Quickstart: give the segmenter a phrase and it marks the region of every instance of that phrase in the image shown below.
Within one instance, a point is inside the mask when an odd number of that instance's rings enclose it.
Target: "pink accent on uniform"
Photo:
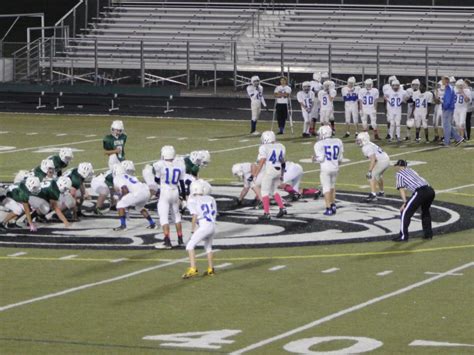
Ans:
[[[275,193],[274,195],[274,199],[278,205],[280,209],[281,208],[285,208],[284,207],[281,197],[278,193]]]
[[[261,198],[263,199],[262,200],[264,212],[265,214],[269,214],[270,210],[270,200],[269,196],[265,196]]]
[[[288,184],[287,183],[284,187],[284,191],[288,192],[289,193],[295,193],[296,195],[297,191],[295,190],[294,190],[292,186]]]
[[[319,191],[318,189],[310,188],[307,188],[303,189],[303,195],[313,195],[318,193]]]

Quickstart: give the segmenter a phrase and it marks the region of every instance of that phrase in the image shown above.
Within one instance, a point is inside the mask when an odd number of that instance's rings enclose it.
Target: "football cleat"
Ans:
[[[257,220],[262,221],[270,221],[271,219],[271,218],[270,214],[266,214],[266,213],[261,216],[257,218],[259,219]]]
[[[165,238],[164,241],[164,242],[157,244],[155,246],[156,249],[161,249],[170,250],[172,249],[172,245],[171,242],[169,238]]]
[[[105,214],[106,211],[96,207],[93,211],[94,214],[97,215],[101,216]]]
[[[417,138],[415,139],[416,143],[420,143],[421,141],[421,139],[419,138]]]
[[[178,237],[178,246],[182,247],[185,244],[183,240],[183,237]]]
[[[375,194],[371,193],[367,196],[368,197],[364,199],[364,202],[370,202],[375,201],[377,200],[377,196]]]
[[[203,276],[213,276],[215,275],[215,271],[214,268],[208,268],[206,272],[203,273]]]
[[[334,214],[331,208],[326,208],[326,211],[322,214],[328,216],[332,216]]]
[[[284,208],[280,208],[280,209],[277,215],[276,216],[277,218],[281,218],[285,215],[287,214],[287,210]]]
[[[380,197],[384,197],[385,195],[385,193],[381,191],[377,192],[376,196]]]
[[[334,203],[332,204],[331,205],[331,209],[334,215],[335,213],[336,215],[337,209],[336,204]]]
[[[121,225],[118,227],[113,228],[113,231],[124,231],[128,228],[124,225]]]
[[[397,237],[396,237],[392,239],[392,241],[397,242],[407,242],[408,240],[408,238],[404,238],[401,236]]]
[[[195,268],[190,267],[182,276],[183,279],[188,279],[199,275],[198,270]]]
[[[157,227],[156,223],[152,223],[154,224],[150,224],[145,228],[148,229],[156,229]]]

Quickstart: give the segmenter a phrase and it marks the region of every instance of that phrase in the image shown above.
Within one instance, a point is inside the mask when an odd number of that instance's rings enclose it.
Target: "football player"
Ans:
[[[382,91],[384,98],[386,93],[391,87],[392,81],[397,80],[397,77],[395,76],[390,76],[388,79],[387,83],[383,86]],[[390,122],[387,116],[388,110],[388,102],[386,102],[385,109],[386,118],[387,122],[387,133],[386,138],[387,140],[390,139],[389,133],[388,132],[390,128]]]
[[[62,170],[67,167],[72,160],[73,158],[73,152],[71,148],[61,148],[59,152],[59,154],[50,156],[46,159],[52,160],[54,165],[55,173],[56,176],[59,177],[62,175]]]
[[[278,134],[284,134],[285,124],[286,126],[286,120],[288,119],[291,96],[292,91],[290,87],[286,78],[281,76],[280,81],[280,85],[275,88],[274,92],[274,96],[276,100],[276,104],[275,108],[276,112],[276,117],[278,122],[279,130]]]
[[[261,140],[261,146],[259,147],[258,158],[258,165],[255,172],[249,177],[248,181],[251,182],[262,172],[261,192],[264,211],[264,215],[258,218],[263,221],[267,221],[271,219],[270,214],[270,198],[273,197],[279,208],[279,212],[276,218],[280,218],[287,214],[287,213],[280,195],[276,190],[283,177],[285,166],[285,157],[286,149],[282,144],[276,142],[275,134],[271,131],[266,131],[262,133]]]
[[[320,103],[318,99],[318,92],[322,89],[321,78],[321,74],[322,73],[318,72],[313,74],[313,79],[311,82],[311,90],[315,95],[313,107],[311,113],[311,119],[310,134],[314,136],[316,135],[316,131],[315,129],[316,123],[319,118],[319,115]]]
[[[420,80],[418,79],[414,79],[411,83],[411,87],[406,90],[407,100],[406,98],[407,106],[407,129],[406,133],[405,140],[410,140],[411,138],[411,130],[412,126],[411,122],[409,123],[408,124],[408,120],[413,120],[413,125],[415,125],[414,115],[414,111],[415,107],[413,97],[413,93],[419,90],[420,84]]]
[[[261,196],[260,189],[262,173],[260,173],[254,181],[249,179],[253,172],[255,172],[258,165],[247,162],[243,163],[238,163],[233,165],[232,170],[232,174],[242,181],[244,185],[239,197],[238,201],[238,205],[242,205],[244,199],[251,188],[256,196],[256,201],[261,201]]]
[[[279,187],[281,189],[287,192],[292,200],[295,201],[301,198],[300,188],[300,184],[303,176],[303,169],[301,165],[293,162],[287,161],[285,165],[284,173],[282,182]]]
[[[93,177],[91,183],[91,190],[98,194],[96,205],[94,212],[95,214],[100,215],[104,214],[104,203],[108,196],[110,197],[110,210],[116,210],[116,201],[113,196],[114,192],[113,176],[112,171],[109,170]]]
[[[39,178],[40,182],[44,180],[49,180],[53,179],[55,171],[55,167],[53,161],[49,159],[44,159],[39,166],[34,169],[33,170],[33,175]]]
[[[343,144],[341,140],[337,138],[332,138],[332,130],[328,125],[320,127],[318,134],[319,139],[314,146],[314,150],[315,154],[313,158],[314,161],[320,163],[321,168],[320,173],[320,180],[324,196],[326,209],[323,215],[330,216],[336,214],[337,209],[335,201],[336,191],[335,186],[339,168],[339,164],[343,158]]]
[[[471,97],[471,91],[467,87],[462,79],[459,79],[455,85],[455,107],[453,117],[455,124],[461,137],[464,137],[465,133],[466,123],[466,119],[467,111],[470,105]]]
[[[414,115],[416,131],[416,142],[420,143],[420,132],[422,126],[424,130],[426,143],[429,143],[428,120],[429,113],[431,104],[433,101],[433,94],[426,90],[426,85],[421,84],[418,90],[413,92],[412,98],[415,107],[414,111]]]
[[[308,80],[302,83],[302,90],[297,93],[297,101],[300,103],[303,120],[303,131],[302,136],[306,138],[311,136],[310,132],[311,120],[311,113],[313,110],[315,95],[313,91],[311,91],[311,84]]]
[[[389,89],[385,95],[385,99],[388,104],[388,118],[390,122],[390,130],[389,128],[390,141],[394,140],[394,132],[395,130],[396,139],[399,144],[400,142],[400,130],[402,111],[402,104],[406,101],[407,97],[406,91],[402,89],[398,80],[394,80],[392,83],[391,89]]]
[[[11,220],[16,219],[25,213],[25,215],[31,232],[36,232],[37,228],[33,222],[31,216],[31,212],[29,202],[30,195],[35,195],[39,193],[41,189],[41,183],[38,177],[33,176],[29,176],[26,180],[21,182],[18,184],[14,184],[9,186],[6,194],[6,198],[1,203],[8,212],[0,225],[0,229],[8,229],[8,224]]]
[[[370,141],[370,135],[366,132],[362,132],[356,137],[356,142],[362,149],[362,153],[370,160],[368,172],[367,172],[366,176],[369,181],[371,189],[371,192],[364,202],[371,202],[377,199],[377,196],[381,197],[384,196],[384,188],[383,173],[387,170],[390,165],[390,160],[388,155],[378,146]],[[377,186],[378,185],[379,190],[377,193]]]
[[[260,83],[260,78],[257,76],[252,76],[251,80],[251,84],[247,86],[247,93],[250,99],[251,103],[251,114],[252,112],[251,121],[251,129],[250,134],[255,135],[260,134],[256,130],[257,122],[260,116],[261,112],[261,106],[268,110],[263,94],[263,87]]]
[[[374,88],[372,79],[368,79],[364,81],[365,87],[359,90],[359,100],[362,107],[361,118],[362,126],[364,131],[368,131],[368,118],[370,118],[370,124],[374,131],[374,140],[381,140],[378,133],[376,119],[377,121],[377,100],[379,97],[379,93],[378,89]]]
[[[74,199],[76,205],[74,209],[74,220],[78,220],[76,218],[82,215],[81,210],[82,205],[84,200],[87,196],[85,185],[85,181],[89,181],[93,176],[94,172],[92,164],[88,162],[81,162],[77,168],[69,169],[63,175],[71,179],[72,187],[70,191],[71,195]]]
[[[111,129],[111,134],[105,136],[103,140],[103,146],[105,153],[109,158],[108,160],[109,170],[112,170],[113,166],[119,163],[125,159],[125,145],[127,140],[127,136],[124,132],[124,125],[122,121],[118,120],[112,122]]]
[[[192,235],[186,246],[190,261],[190,266],[182,278],[187,279],[198,275],[198,271],[196,265],[195,248],[197,244],[203,241],[205,250],[207,255],[208,265],[207,270],[203,276],[210,276],[215,274],[213,263],[213,256],[212,247],[213,237],[215,233],[215,228],[217,213],[217,204],[213,197],[209,195],[210,185],[206,188],[202,180],[196,180],[190,185],[191,197],[188,207],[192,216]]]
[[[359,118],[360,104],[358,98],[360,86],[355,86],[356,81],[355,77],[350,77],[347,81],[347,85],[342,88],[341,92],[345,105],[345,113],[346,133],[342,138],[346,138],[350,137],[350,131],[351,117],[355,128],[355,137],[358,133],[358,122]]]
[[[318,99],[320,103],[320,115],[321,125],[325,125],[330,123],[331,117],[333,113],[333,101],[337,94],[335,90],[331,88],[331,81],[327,80],[323,82],[323,89],[318,92]]]
[[[433,116],[433,120],[434,134],[435,136],[433,141],[438,142],[440,138],[439,129],[439,127],[442,127],[442,101],[444,96],[445,88],[443,83],[441,79],[437,84],[437,87],[435,91],[435,96],[434,100],[435,104]]]
[[[169,217],[171,214],[171,221],[175,223],[178,239],[178,246],[184,246],[181,220],[181,216],[179,208],[180,202],[180,195],[183,202],[186,200],[186,190],[184,181],[185,167],[181,159],[176,159],[176,154],[174,146],[162,146],[161,153],[161,160],[153,165],[156,173],[156,177],[160,185],[160,194],[157,206],[161,227],[162,225],[164,236],[164,243],[155,246],[160,249],[171,249],[172,245],[170,239],[170,224]]]

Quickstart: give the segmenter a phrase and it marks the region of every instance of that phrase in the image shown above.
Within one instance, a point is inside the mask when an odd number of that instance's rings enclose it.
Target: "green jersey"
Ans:
[[[33,172],[34,176],[38,177],[41,183],[46,177],[48,175],[42,171],[40,165],[33,170]]]
[[[64,176],[68,177],[71,179],[72,185],[75,189],[80,189],[81,186],[84,181],[84,179],[81,175],[80,176],[76,167],[65,172]]]
[[[105,176],[105,180],[104,180],[107,186],[112,189],[114,185],[113,184],[113,177],[112,173],[110,173]]]
[[[199,172],[199,166],[193,163],[192,162],[189,157],[186,157],[184,160],[186,169],[186,173],[195,177],[197,177]]]
[[[24,182],[22,182],[18,184],[11,185],[8,189],[6,196],[12,199],[17,202],[22,203],[28,203],[29,199],[29,197],[31,194],[27,188]]]
[[[121,152],[117,154],[117,158],[122,162],[125,158],[125,152],[124,147],[126,143],[127,137],[127,135],[122,133],[122,134],[117,137],[117,138],[110,134],[104,137],[103,142],[103,146],[104,150],[113,150],[117,148],[117,147],[121,147]]]
[[[50,180],[52,181],[44,181],[41,185],[41,190],[37,196],[49,202],[51,200],[58,201],[60,196],[60,192],[56,182],[55,180]]]
[[[49,157],[48,158],[48,159],[53,161],[55,169],[56,174],[57,174],[62,171],[62,169],[66,168],[68,165],[68,163],[63,162],[59,156],[60,155],[54,155]]]

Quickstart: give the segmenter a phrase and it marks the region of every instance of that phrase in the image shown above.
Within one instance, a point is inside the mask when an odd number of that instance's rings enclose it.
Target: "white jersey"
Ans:
[[[270,144],[262,144],[259,148],[258,156],[257,160],[266,159],[265,166],[281,167],[281,163],[285,160],[286,150],[284,146],[280,143],[272,143]]]
[[[247,85],[247,93],[252,103],[253,102],[259,102],[263,103],[264,107],[266,105],[265,102],[263,95],[263,88],[260,84],[257,88],[253,85],[249,85],[248,87]]]
[[[115,188],[120,190],[122,187],[126,187],[128,189],[129,193],[136,193],[143,190],[144,189],[148,189],[148,187],[143,183],[139,181],[136,177],[129,175],[124,175],[118,176],[113,179]]]
[[[341,90],[341,92],[345,105],[346,108],[350,108],[354,106],[357,106],[358,101],[358,97],[360,89],[361,89],[360,86],[351,87],[347,86],[344,86]]]
[[[208,223],[215,224],[217,215],[217,205],[215,200],[212,196],[206,195],[203,196],[199,195],[191,197],[187,207],[192,215],[195,215],[198,221],[199,225],[204,223]]]
[[[339,164],[342,160],[343,156],[343,144],[341,140],[337,138],[327,138],[319,141],[315,144],[314,149],[316,161],[320,163],[322,171],[337,171],[339,168]]]
[[[369,158],[374,155],[377,161],[389,161],[389,157],[387,153],[382,150],[382,148],[371,142],[369,142],[362,147],[362,151],[365,157]]]
[[[433,95],[431,92],[427,91],[423,92],[425,93],[420,93],[422,92],[418,90],[413,93],[413,94],[412,98],[414,102],[415,106],[415,113],[421,115],[426,116],[428,109],[428,104],[431,104],[433,101]]]
[[[370,90],[365,89],[367,88],[362,88],[359,92],[359,100],[361,101],[363,110],[367,112],[376,110],[376,106],[377,100],[379,97],[379,93],[378,89],[375,88],[371,88]]]
[[[460,90],[456,88],[455,91],[455,99],[456,97],[455,106],[455,110],[463,110],[467,111],[467,110],[470,105],[471,97],[472,94],[470,90],[466,88]],[[465,98],[461,93],[462,91],[466,97],[467,95],[467,101]]]
[[[297,101],[306,108],[307,112],[310,112],[315,102],[315,96],[314,92],[310,91],[307,93],[302,90],[297,93]]]
[[[474,91],[472,87],[468,87],[468,88],[471,92],[471,99],[470,104],[468,110],[468,112],[473,112],[474,110]]]
[[[320,103],[320,110],[323,111],[331,111],[333,108],[333,102],[334,101],[330,100],[335,98],[337,94],[335,90],[333,89],[329,89],[329,92],[328,92],[324,90],[320,90],[318,93],[318,99]]]
[[[400,114],[401,116],[402,109],[402,105],[407,97],[408,97],[407,92],[400,88],[397,92],[392,89],[388,90],[384,97],[387,99],[388,106],[387,104],[387,110],[392,113]]]
[[[316,81],[314,80],[310,82],[311,86],[311,91],[313,91],[315,95],[316,99],[319,91],[322,90],[323,87],[321,83],[318,81]]]
[[[179,181],[182,180],[184,181],[185,169],[184,161],[181,159],[176,159],[173,161],[169,161],[161,160],[153,164],[153,168],[155,169],[155,176],[160,179],[160,186],[161,190],[178,190]]]
[[[274,93],[282,93],[280,94],[286,93],[289,95],[291,94],[292,90],[288,85],[284,86],[283,86],[280,85],[275,88]],[[282,97],[280,98],[276,98],[276,103],[279,104],[287,104],[288,102],[289,97]]]

